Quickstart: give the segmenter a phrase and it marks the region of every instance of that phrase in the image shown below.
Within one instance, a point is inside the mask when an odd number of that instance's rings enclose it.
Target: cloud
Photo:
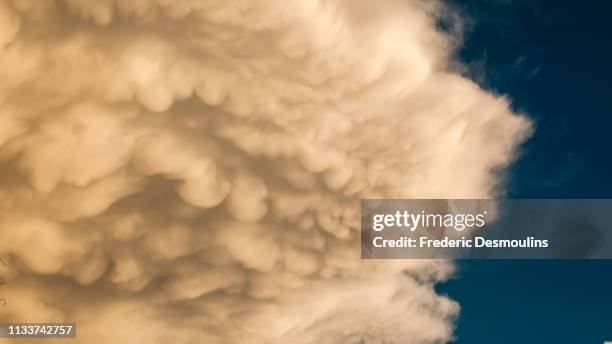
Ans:
[[[435,292],[432,286],[452,273],[452,264],[438,261],[360,261],[359,256],[359,199],[367,197],[489,197],[501,184],[493,171],[511,162],[515,148],[529,132],[529,121],[510,112],[507,99],[487,93],[470,81],[448,70],[456,38],[436,31],[436,15],[443,7],[407,1],[267,1],[68,0],[60,1],[0,0],[0,254],[7,259],[7,305],[1,308],[2,318],[14,321],[77,321],[79,342],[86,343],[367,343],[434,343],[450,339],[458,305]]]

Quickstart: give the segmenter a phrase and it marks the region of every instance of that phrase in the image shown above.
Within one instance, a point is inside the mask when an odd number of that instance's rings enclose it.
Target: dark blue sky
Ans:
[[[459,9],[472,19],[460,57],[469,67],[468,75],[486,88],[508,96],[512,101],[514,109],[531,117],[537,123],[534,135],[521,149],[519,160],[508,170],[506,190],[510,198],[612,198],[612,153],[612,114],[610,103],[612,96],[612,1],[525,1],[481,0],[454,2]],[[461,261],[456,277],[438,289],[461,303],[462,312],[456,333],[458,343],[482,344],[499,343],[600,343],[612,339],[612,261]]]

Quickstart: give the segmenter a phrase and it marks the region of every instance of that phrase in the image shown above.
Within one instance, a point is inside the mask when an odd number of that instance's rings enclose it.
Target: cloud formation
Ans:
[[[528,134],[529,122],[511,112],[506,99],[490,94],[448,68],[455,40],[436,30],[436,16],[443,8],[412,1],[220,0],[0,0],[0,255],[8,259],[8,304],[0,309],[2,318],[17,321],[77,321],[79,342],[86,343],[367,343],[435,343],[450,339],[458,305],[433,291],[433,284],[452,273],[452,265],[438,261],[361,261],[359,257],[359,199],[369,197],[487,197],[493,195],[500,182],[493,172],[511,162],[516,145]]]

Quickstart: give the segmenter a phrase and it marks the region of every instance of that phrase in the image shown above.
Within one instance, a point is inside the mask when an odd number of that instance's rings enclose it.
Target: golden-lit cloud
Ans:
[[[359,257],[359,199],[369,197],[490,197],[501,183],[493,172],[511,162],[516,147],[529,131],[529,123],[509,110],[508,103],[448,69],[455,38],[436,31],[435,13],[442,9],[412,1],[218,0],[0,0],[0,255],[7,259],[7,305],[0,309],[2,318],[14,321],[75,321],[81,343],[292,343],[433,343],[450,339],[458,305],[433,291],[433,284],[452,273],[452,265],[439,261],[361,261]]]

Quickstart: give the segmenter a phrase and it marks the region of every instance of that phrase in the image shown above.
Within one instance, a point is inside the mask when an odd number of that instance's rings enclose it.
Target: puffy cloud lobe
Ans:
[[[492,171],[511,162],[515,146],[528,134],[529,122],[511,112],[505,99],[489,94],[445,68],[454,39],[437,32],[432,10],[417,2],[326,1],[168,0],[88,1],[2,0],[0,10],[0,253],[9,260],[7,303],[1,316],[16,321],[78,321],[80,343],[142,342],[157,343],[346,343],[369,342],[433,343],[449,340],[458,305],[434,293],[432,285],[452,272],[452,265],[435,261],[366,262],[359,259],[359,197],[488,197],[500,184]]]
[[[13,10],[10,4],[5,0],[0,3],[0,32],[2,32],[0,35],[0,48],[11,42],[17,33],[19,29],[21,23],[20,18]]]

